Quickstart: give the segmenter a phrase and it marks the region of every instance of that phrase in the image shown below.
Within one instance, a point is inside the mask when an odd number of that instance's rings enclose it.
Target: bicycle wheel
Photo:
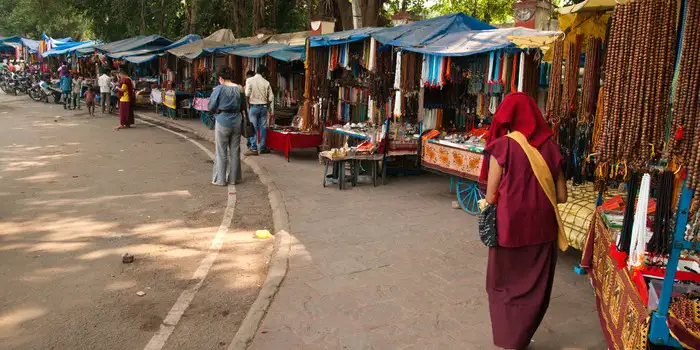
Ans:
[[[481,190],[477,182],[463,179],[460,179],[457,183],[457,198],[459,203],[463,210],[470,214],[475,215],[479,214],[480,212],[478,204],[478,200],[485,198],[485,194]]]

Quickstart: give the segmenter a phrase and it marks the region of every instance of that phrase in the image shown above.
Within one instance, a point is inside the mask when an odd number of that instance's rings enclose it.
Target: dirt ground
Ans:
[[[137,123],[134,129],[115,132],[116,117],[98,114],[91,119],[85,111],[65,111],[61,106],[33,102],[27,98],[0,94],[0,216],[0,349],[135,349],[144,347],[155,333],[181,293],[193,284],[192,276],[209,249],[221,223],[228,194],[227,188],[210,186],[211,162],[203,151],[185,139],[154,127]],[[214,349],[229,344],[265,278],[273,241],[252,239],[253,231],[271,227],[271,213],[265,188],[249,169],[244,169],[245,182],[237,186],[234,219],[217,257],[206,278],[167,342],[165,349]],[[122,264],[121,255],[126,252],[136,255],[134,264]],[[213,145],[200,141],[212,151]]]

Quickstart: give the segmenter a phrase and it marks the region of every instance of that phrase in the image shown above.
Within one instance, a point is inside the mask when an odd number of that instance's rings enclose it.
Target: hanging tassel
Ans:
[[[681,125],[677,130],[675,136],[675,140],[677,140],[678,141],[683,139],[683,128]]]

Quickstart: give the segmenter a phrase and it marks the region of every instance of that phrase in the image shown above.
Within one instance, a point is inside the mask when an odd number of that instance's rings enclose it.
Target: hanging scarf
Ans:
[[[518,92],[523,92],[524,86],[524,81],[525,61],[525,53],[522,53],[520,56],[519,79],[518,77]]]
[[[492,121],[487,138],[487,146],[499,138],[506,135],[510,131],[518,131],[522,133],[533,147],[538,148],[546,141],[553,136],[551,129],[543,117],[534,99],[526,94],[518,92],[509,94],[504,99],[498,107]],[[484,157],[480,179],[482,181],[486,181],[488,177],[489,157]]]

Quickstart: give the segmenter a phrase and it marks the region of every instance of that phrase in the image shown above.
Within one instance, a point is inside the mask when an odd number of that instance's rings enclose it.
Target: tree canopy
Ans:
[[[174,40],[188,33],[195,33],[205,36],[220,28],[231,28],[237,37],[252,36],[257,29],[266,28],[278,33],[307,30],[310,21],[318,16],[335,17],[337,30],[352,29],[352,19],[351,0],[38,0],[0,0],[0,36],[19,35],[39,39],[42,33],[55,37],[72,37],[77,40],[98,39],[109,42],[141,34],[159,34]],[[388,25],[391,16],[400,11],[407,11],[427,17],[457,12],[463,12],[473,17],[489,22],[497,23],[511,18],[513,0],[361,0],[363,26],[379,26]]]

